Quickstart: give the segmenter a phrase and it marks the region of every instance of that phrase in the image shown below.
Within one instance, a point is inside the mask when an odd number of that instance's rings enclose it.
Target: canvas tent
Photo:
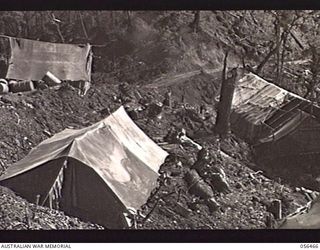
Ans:
[[[91,82],[91,70],[92,58],[91,47],[89,44],[85,45],[64,44],[56,43],[52,43],[32,40],[19,38],[9,37],[10,47],[11,47],[8,70],[6,76],[7,79],[25,80],[39,80],[43,78],[45,74],[49,71],[61,80],[79,81],[81,80]]]
[[[25,158],[9,167],[5,173],[0,178],[0,184],[8,187],[31,202],[35,202],[38,194],[39,203],[48,206],[57,206],[67,214],[76,216],[82,219],[101,224],[109,228],[122,228],[126,225],[123,214],[128,208],[137,209],[146,202],[152,190],[156,185],[159,168],[168,154],[158,146],[138,128],[121,106],[118,110],[103,120],[89,127],[78,130],[67,129],[42,142],[28,154]]]

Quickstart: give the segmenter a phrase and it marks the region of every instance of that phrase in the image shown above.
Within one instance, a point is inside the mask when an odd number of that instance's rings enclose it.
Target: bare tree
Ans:
[[[304,74],[304,79],[306,83],[305,87],[307,90],[304,96],[306,98],[311,99],[314,101],[319,101],[315,98],[316,93],[315,92],[318,87],[319,89],[320,77],[320,44],[319,40],[320,36],[318,20],[315,16],[309,16],[308,23],[310,23],[309,27],[305,27],[304,32],[307,34],[306,37],[308,41],[308,47],[305,51],[306,55],[310,57],[310,64],[309,68],[311,74]]]
[[[194,11],[194,19],[192,23],[191,22],[190,26],[193,30],[194,32],[198,32],[200,27],[200,20],[201,16],[200,11]]]
[[[293,38],[293,41],[298,44],[301,49],[305,49],[301,43],[298,38],[294,35],[293,30],[295,28],[305,21],[306,18],[311,16],[317,13],[317,11],[275,11],[277,12],[272,12],[275,16],[276,20],[275,23],[276,35],[276,39],[277,43],[276,50],[277,59],[276,64],[276,77],[275,82],[280,83],[282,80],[283,68],[284,62],[286,58],[286,54],[288,53],[288,47],[289,49],[288,42],[289,38]]]
[[[132,12],[130,11],[125,11],[127,22],[127,27],[131,27],[132,25]]]
[[[223,138],[227,137],[230,131],[230,118],[234,91],[236,78],[237,78],[237,68],[232,69],[230,72],[230,77],[227,77],[227,64],[228,52],[226,52],[224,60],[224,64],[222,74],[222,82],[220,94],[220,100],[219,100],[217,116],[216,123],[214,130],[217,134],[219,134],[221,138]]]

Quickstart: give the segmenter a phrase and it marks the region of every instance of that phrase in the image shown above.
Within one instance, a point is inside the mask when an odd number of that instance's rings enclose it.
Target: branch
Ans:
[[[52,12],[48,12],[49,16],[50,16],[50,20],[55,24],[58,34],[63,44],[64,42],[65,44],[65,40],[60,29],[60,27],[58,23],[54,21],[56,19],[54,13]]]
[[[294,40],[299,46],[303,51],[305,49],[301,42],[299,40],[294,34],[293,31],[290,31],[290,34]]]
[[[275,52],[276,52],[277,48],[277,46],[274,46],[274,48],[271,48],[269,52],[266,56],[257,67],[256,72],[256,74],[259,74],[264,66]]]
[[[89,38],[86,30],[85,24],[84,24],[82,15],[80,11],[78,13],[80,17],[81,24],[83,31],[84,34],[88,42]]]

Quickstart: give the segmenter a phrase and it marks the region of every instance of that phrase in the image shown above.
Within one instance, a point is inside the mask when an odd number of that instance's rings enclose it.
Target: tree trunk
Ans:
[[[195,11],[194,14],[194,19],[192,23],[191,22],[191,26],[194,32],[198,32],[200,25],[200,11]]]
[[[109,14],[110,22],[110,26],[106,25],[104,27],[104,32],[108,33],[109,30],[112,29],[110,30],[115,30],[116,23],[115,20],[115,15],[114,11],[110,11]]]
[[[278,82],[280,83],[282,82],[283,68],[284,63],[286,54],[286,45],[288,37],[290,30],[287,30],[283,32],[282,43],[282,48],[280,64],[280,72]]]
[[[132,25],[132,15],[131,11],[125,11],[127,20],[127,26],[129,29]]]
[[[23,13],[24,23],[24,37],[31,38],[30,35],[29,24],[30,26],[30,15],[31,13],[29,12],[25,13],[27,12],[23,12],[24,14]]]
[[[315,46],[311,46],[312,58],[312,62],[311,67],[310,69],[312,74],[312,78],[307,88],[307,92],[305,96],[307,99],[311,99],[311,101],[315,101],[315,89],[317,85],[319,72],[319,67],[320,63],[319,58],[320,54],[318,52],[316,47]]]
[[[278,19],[276,22],[276,55],[277,62],[276,60],[276,78],[275,82],[279,84],[280,74],[280,69],[281,51],[281,29],[280,24]]]
[[[220,137],[224,138],[229,134],[230,130],[230,119],[232,104],[236,78],[237,78],[237,68],[232,69],[231,72],[231,77],[227,78],[225,77],[227,60],[228,53],[226,53],[223,72],[222,83],[220,94],[220,100],[219,100],[217,116],[215,128],[214,129],[216,133],[220,135]]]

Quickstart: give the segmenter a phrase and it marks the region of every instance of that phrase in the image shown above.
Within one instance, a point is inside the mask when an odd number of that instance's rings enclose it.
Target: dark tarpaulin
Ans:
[[[92,60],[91,47],[89,44],[85,45],[78,45],[54,43],[45,42],[19,38],[14,38],[10,37],[11,53],[8,70],[6,78],[10,79],[25,80],[41,80],[48,70],[61,80],[66,80],[77,81],[81,80],[90,82],[91,78],[91,64]]]

